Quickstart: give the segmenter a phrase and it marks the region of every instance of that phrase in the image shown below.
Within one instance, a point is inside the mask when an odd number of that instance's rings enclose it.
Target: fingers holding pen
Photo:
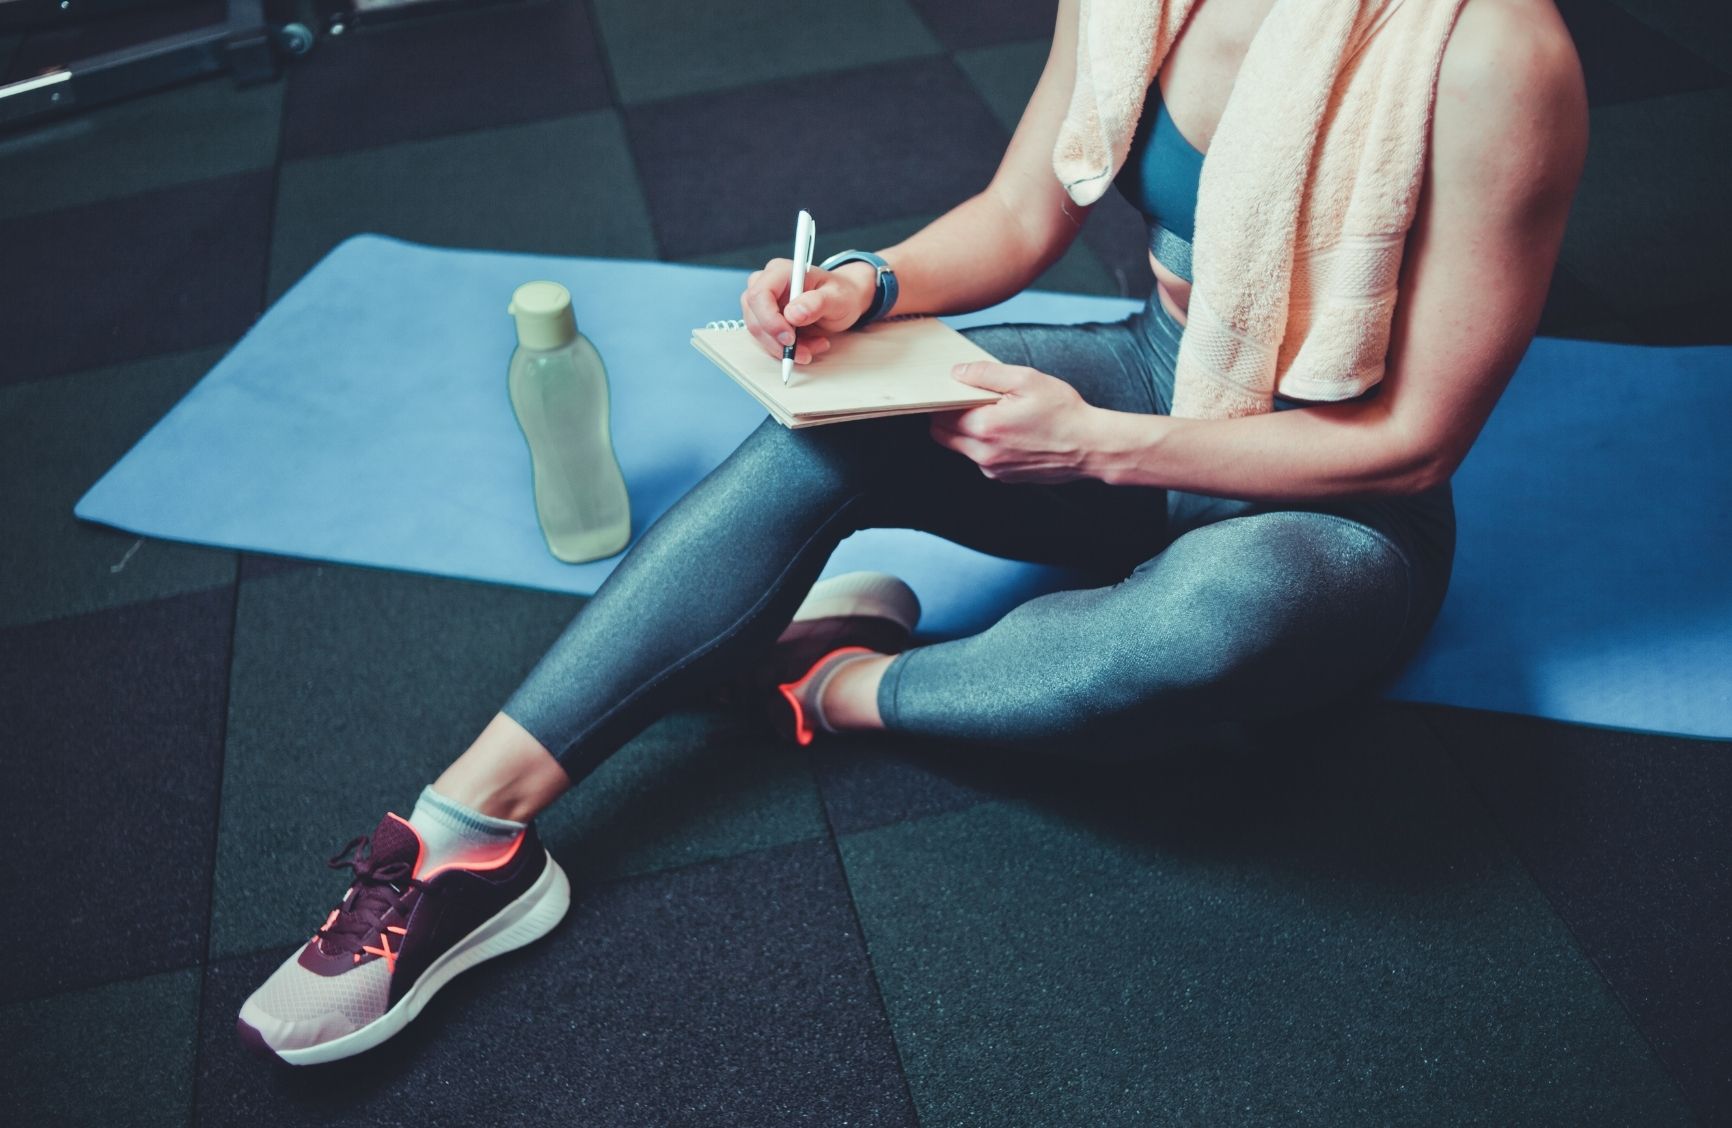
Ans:
[[[741,296],[743,318],[750,333],[767,355],[780,359],[784,343],[795,343],[795,328],[783,317],[780,298],[788,291],[791,278],[791,262],[786,259],[772,260],[763,270],[753,272],[748,279],[748,284]]]
[[[741,299],[743,317],[749,331],[768,356],[780,361],[785,345],[795,344],[795,361],[801,365],[829,350],[830,342],[826,334],[833,319],[825,310],[830,303],[821,292],[820,271],[808,271],[808,284],[819,289],[809,289],[784,309],[784,304],[791,286],[792,261],[784,258],[771,260],[764,269],[752,273]]]

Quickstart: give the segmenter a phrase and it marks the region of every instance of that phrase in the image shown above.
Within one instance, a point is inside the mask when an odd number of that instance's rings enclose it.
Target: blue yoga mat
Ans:
[[[515,340],[505,304],[519,282],[552,278],[572,290],[578,321],[609,363],[615,440],[639,533],[762,421],[762,409],[688,345],[691,327],[737,314],[742,271],[677,264],[448,250],[364,234],[342,243],[273,306],[236,347],[76,505],[77,516],[153,537],[580,593],[592,593],[618,559],[566,566],[549,555],[536,524],[526,448],[505,392],[505,366]],[[1460,532],[1452,590],[1426,646],[1391,692],[1395,697],[1622,727],[1732,739],[1732,527],[1725,420],[1732,416],[1732,348],[1661,348],[1536,339],[1479,443],[1456,477]],[[978,631],[1025,598],[1075,582],[1065,571],[991,558],[911,530],[867,530],[842,543],[825,574],[872,567],[902,574],[922,597],[922,632],[942,637]],[[1125,300],[1029,291],[990,309],[946,319],[951,325],[1118,320],[1141,305]]]

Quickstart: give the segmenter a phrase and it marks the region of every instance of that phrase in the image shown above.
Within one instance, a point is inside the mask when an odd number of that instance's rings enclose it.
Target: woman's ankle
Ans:
[[[437,794],[487,816],[528,823],[570,786],[570,780],[559,763],[538,740],[508,715],[497,714],[469,748],[431,784]]]
[[[883,654],[850,662],[836,671],[823,687],[820,704],[822,715],[830,728],[837,731],[867,731],[880,730],[885,728],[877,707],[878,688],[886,669],[895,656]]]

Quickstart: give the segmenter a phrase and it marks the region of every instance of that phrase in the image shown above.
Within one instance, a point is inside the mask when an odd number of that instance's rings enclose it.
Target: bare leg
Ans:
[[[503,713],[498,713],[463,754],[447,768],[432,785],[437,793],[489,816],[525,822],[535,817],[571,785],[571,779],[550,752],[517,722]]]

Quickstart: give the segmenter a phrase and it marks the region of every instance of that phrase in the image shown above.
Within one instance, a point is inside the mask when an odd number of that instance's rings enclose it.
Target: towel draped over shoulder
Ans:
[[[1444,47],[1463,0],[1276,0],[1249,47],[1202,166],[1192,251],[1193,281],[1177,365],[1173,416],[1200,418],[1243,416],[1271,411],[1273,395],[1328,402],[1354,397],[1382,380],[1405,236],[1412,224],[1423,179],[1437,79]],[[1126,159],[1148,90],[1197,0],[1081,0],[1075,86],[1053,150],[1053,169],[1073,201],[1087,206],[1101,197]]]

